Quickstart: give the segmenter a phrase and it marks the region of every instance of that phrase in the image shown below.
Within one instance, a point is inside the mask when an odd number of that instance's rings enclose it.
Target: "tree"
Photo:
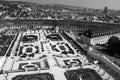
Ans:
[[[114,37],[111,37],[108,41],[108,43],[109,47],[114,48],[119,44],[120,44],[120,41],[118,37],[112,36]]]
[[[116,54],[120,54],[119,51],[120,53],[120,41],[118,37],[112,36],[114,37],[111,37],[108,41],[108,43],[109,49],[113,51],[115,55]]]

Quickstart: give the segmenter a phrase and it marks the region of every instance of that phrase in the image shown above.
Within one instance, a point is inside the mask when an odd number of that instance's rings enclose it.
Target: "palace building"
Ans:
[[[108,39],[109,41],[110,37],[115,36],[119,38],[120,38],[120,27],[119,26],[117,27],[107,27],[103,28],[91,29],[87,30],[81,37],[81,40],[85,43],[92,45],[101,44],[108,42]]]
[[[11,30],[16,29],[20,30],[33,29],[42,29],[40,28],[44,29],[49,28],[56,30],[57,32],[62,31],[70,32],[70,31],[74,33],[72,34],[83,34],[82,37],[83,42],[87,43],[88,44],[94,45],[99,44],[106,43],[111,36],[115,36],[114,35],[119,37],[120,24],[105,23],[91,22],[76,21],[74,20],[16,20],[16,21],[14,20],[12,21],[7,21],[3,24],[6,24],[7,27],[2,27],[1,31],[2,29],[2,31],[7,29]],[[85,35],[88,34],[90,35]]]
[[[47,26],[45,27],[52,26],[54,28],[59,27],[59,30],[62,31],[71,31],[77,34],[80,33],[81,34],[88,30],[89,29],[97,28],[112,27],[119,27],[120,25],[119,24],[107,23],[92,22],[79,21],[73,20],[15,20],[11,21],[6,21],[9,23],[8,27],[9,25],[9,29],[14,29],[18,28],[16,29],[31,28],[41,28],[41,26],[45,26],[43,27]]]

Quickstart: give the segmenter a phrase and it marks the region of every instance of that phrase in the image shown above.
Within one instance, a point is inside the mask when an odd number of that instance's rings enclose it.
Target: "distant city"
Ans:
[[[56,4],[42,4],[44,5],[40,4],[32,3],[14,2],[2,1],[0,5],[0,20],[7,20],[24,19],[28,19],[37,20],[42,19],[59,20],[77,20],[81,21],[96,22],[114,23],[119,23],[120,19],[120,10],[110,10],[106,5],[104,9],[95,9],[79,7],[71,6]]]

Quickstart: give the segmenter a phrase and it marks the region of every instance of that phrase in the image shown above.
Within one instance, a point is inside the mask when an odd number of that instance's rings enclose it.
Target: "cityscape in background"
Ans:
[[[59,4],[41,4],[30,2],[25,2],[13,0],[1,0],[0,3],[0,80],[120,80],[120,10],[113,10],[106,6],[102,9],[89,8]]]
[[[80,7],[70,6],[58,4],[40,4],[34,3],[28,2],[30,3],[14,2],[15,1],[8,3],[10,2],[4,1],[2,1],[0,7],[0,19],[3,20],[7,20],[24,19],[33,19],[31,20],[36,19],[34,20],[39,19],[44,19],[61,20],[77,20],[81,21],[96,22],[115,23],[119,23],[120,17],[120,10],[110,10],[106,5],[104,9],[96,9]]]

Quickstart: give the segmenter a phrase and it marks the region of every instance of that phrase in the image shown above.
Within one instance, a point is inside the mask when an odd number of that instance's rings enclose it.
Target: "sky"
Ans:
[[[108,9],[115,9],[119,10],[120,8],[120,0],[15,0],[18,1],[28,1],[42,4],[46,3],[47,4],[63,4],[75,6],[85,7],[92,8],[100,9],[104,9],[105,5],[106,7],[107,5]],[[8,0],[11,1],[15,1],[13,0]]]

